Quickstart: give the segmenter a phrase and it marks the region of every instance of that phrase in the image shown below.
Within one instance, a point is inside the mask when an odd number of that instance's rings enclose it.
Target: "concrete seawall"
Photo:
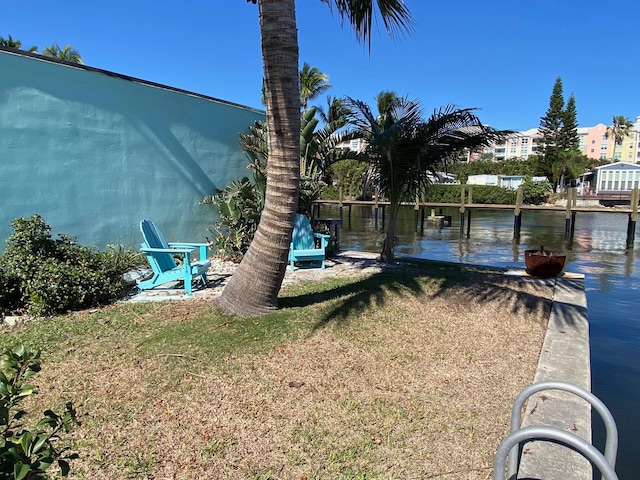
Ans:
[[[547,331],[540,356],[534,382],[553,380],[567,382],[591,391],[589,331],[586,296],[584,288],[584,276],[575,274],[566,274],[556,280],[552,309]],[[533,394],[525,404],[522,420],[522,427],[541,425],[556,427],[571,432],[591,443],[591,407],[589,403],[574,394],[557,390],[547,390]],[[592,468],[590,462],[581,455],[564,446],[550,442],[534,441],[525,443],[517,478],[531,480],[540,479],[592,480]]]

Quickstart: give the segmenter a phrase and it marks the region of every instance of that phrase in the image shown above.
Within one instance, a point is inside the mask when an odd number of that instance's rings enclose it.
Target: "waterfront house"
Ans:
[[[478,175],[468,175],[467,184],[472,185],[484,185],[497,186],[508,189],[514,190],[524,183],[525,176],[521,175],[505,175],[483,174]],[[543,182],[547,180],[547,178],[542,176],[543,177],[532,177],[533,182]]]
[[[639,188],[640,184],[640,164],[621,162],[613,163],[597,167],[592,170],[595,174],[591,184],[595,189],[595,194],[620,193],[628,194],[632,189]]]

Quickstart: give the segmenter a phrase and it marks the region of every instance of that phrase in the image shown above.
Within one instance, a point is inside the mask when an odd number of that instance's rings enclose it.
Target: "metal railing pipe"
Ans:
[[[591,444],[582,438],[569,432],[555,427],[543,426],[533,426],[517,430],[506,437],[499,446],[494,461],[494,467],[493,480],[504,480],[505,467],[505,463],[510,450],[517,447],[521,442],[532,440],[551,440],[562,444],[579,453],[599,469],[603,476],[603,480],[619,480],[614,468],[604,456]]]
[[[606,434],[604,457],[614,469],[615,468],[618,446],[618,432],[616,423],[610,411],[603,402],[590,392],[576,385],[565,382],[552,380],[535,383],[523,389],[514,402],[512,409],[511,424],[510,431],[512,433],[520,429],[522,407],[527,399],[535,393],[545,390],[560,390],[572,393],[582,398],[591,404],[601,416],[605,426]],[[517,472],[519,461],[519,450],[516,445],[509,454],[508,467],[508,478],[511,479]]]

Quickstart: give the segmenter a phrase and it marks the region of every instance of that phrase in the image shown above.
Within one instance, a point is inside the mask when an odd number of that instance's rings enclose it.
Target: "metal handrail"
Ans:
[[[604,457],[614,470],[615,467],[618,445],[618,432],[616,423],[610,411],[603,402],[590,392],[576,385],[560,381],[545,381],[530,385],[523,390],[518,396],[514,402],[512,409],[511,426],[510,433],[520,430],[521,415],[521,411],[525,401],[533,394],[545,390],[560,390],[572,393],[582,398],[591,404],[598,412],[602,418],[605,425],[606,435]],[[514,479],[517,473],[519,462],[519,447],[516,445],[509,454],[508,465],[508,480]]]
[[[496,456],[494,460],[494,467],[493,480],[504,480],[504,475],[505,463],[510,451],[515,448],[522,442],[530,440],[551,440],[562,443],[591,461],[601,472],[604,480],[619,480],[614,468],[604,456],[591,444],[582,438],[572,433],[555,427],[543,426],[533,426],[517,430],[505,438],[498,448]]]

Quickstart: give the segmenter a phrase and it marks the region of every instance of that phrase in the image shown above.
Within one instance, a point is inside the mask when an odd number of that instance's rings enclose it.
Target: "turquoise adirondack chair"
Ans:
[[[321,268],[325,269],[325,251],[331,235],[322,234],[313,232],[309,219],[304,215],[300,214],[296,214],[294,227],[291,244],[290,243],[289,259],[291,270],[294,270],[294,262],[304,262],[321,261]],[[315,238],[320,239],[320,248],[316,248],[315,243]]]
[[[211,264],[207,259],[207,243],[168,243],[160,231],[152,221],[144,219],[140,223],[140,228],[145,241],[141,245],[141,251],[145,253],[153,272],[152,278],[138,283],[138,288],[143,291],[172,281],[183,280],[185,292],[190,296],[192,295],[192,281],[199,278],[205,287],[207,283],[206,274]],[[194,250],[199,250],[199,261],[191,262],[191,255]],[[183,265],[177,265],[172,255],[181,255],[183,259]]]

